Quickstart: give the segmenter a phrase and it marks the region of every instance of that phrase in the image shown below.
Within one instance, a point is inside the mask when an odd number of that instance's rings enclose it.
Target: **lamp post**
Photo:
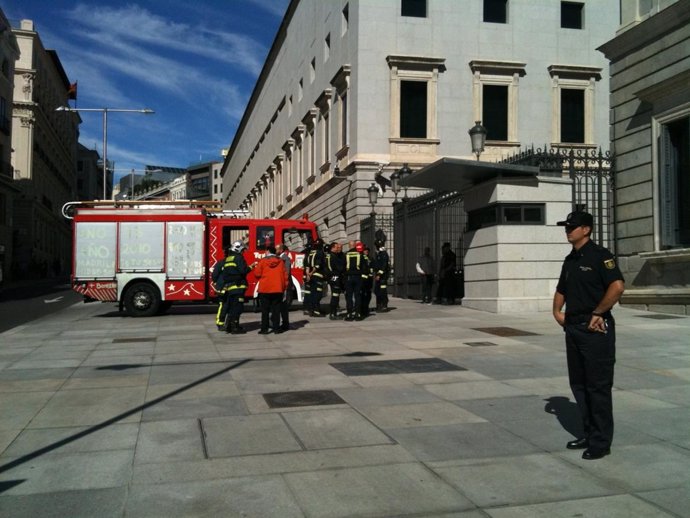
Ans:
[[[481,121],[475,121],[475,126],[471,128],[468,132],[470,136],[471,140],[472,151],[476,156],[478,161],[481,154],[484,150],[484,145],[486,140],[487,132],[486,128],[481,125]]]
[[[107,199],[107,116],[108,112],[143,113],[147,115],[155,113],[154,111],[148,108],[138,109],[101,108],[73,108],[69,106],[59,106],[54,110],[61,112],[98,112],[102,113],[103,137],[103,200]]]
[[[394,204],[397,204],[397,197],[401,189],[404,188],[404,194],[402,200],[403,207],[402,230],[399,242],[396,232],[395,243],[401,242],[400,248],[396,247],[401,252],[395,256],[400,258],[401,268],[403,280],[403,297],[408,298],[408,279],[406,261],[407,252],[406,247],[407,204],[409,200],[407,194],[407,188],[404,181],[413,173],[406,162],[402,167],[391,175],[391,188],[394,192],[395,198]],[[397,292],[397,282],[396,284],[396,294]]]
[[[375,206],[377,202],[379,192],[376,184],[373,181],[367,189],[366,188],[371,208],[370,218],[371,230],[371,237],[370,242],[372,247],[375,239],[376,227],[376,217]]]

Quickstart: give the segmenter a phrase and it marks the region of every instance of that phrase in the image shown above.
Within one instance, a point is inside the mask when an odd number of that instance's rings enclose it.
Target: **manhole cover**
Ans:
[[[650,315],[637,315],[638,317],[658,320],[675,319],[684,318],[683,316],[679,316],[664,314],[652,314]]]
[[[117,338],[112,340],[112,343],[128,343],[149,342],[153,342],[157,339],[154,337],[132,337],[130,338]]]
[[[336,393],[330,390],[318,390],[316,391],[307,391],[285,392],[262,394],[265,400],[270,408],[283,408],[307,406],[316,406],[340,404],[345,404],[345,401],[340,398]]]
[[[464,344],[472,347],[487,346],[496,346],[497,344],[490,342],[467,342]]]
[[[329,364],[347,376],[357,376],[391,374],[416,373],[434,372],[455,371],[461,371],[466,369],[437,358],[419,358],[415,359],[393,360],[362,362],[353,362],[333,363]]]
[[[529,336],[536,336],[537,333],[528,332],[513,328],[507,327],[489,327],[487,328],[474,328],[474,330],[480,331],[486,333],[491,334],[502,337]]]

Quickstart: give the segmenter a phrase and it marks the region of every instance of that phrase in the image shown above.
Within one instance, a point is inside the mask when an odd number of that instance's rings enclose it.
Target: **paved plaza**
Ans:
[[[233,337],[216,331],[213,307],[175,308],[162,317],[136,319],[120,316],[114,305],[81,303],[0,334],[0,517],[185,517],[190,516],[305,517],[602,517],[639,518],[690,517],[690,318],[616,308],[618,345],[614,398],[616,429],[611,455],[595,462],[581,459],[581,451],[566,450],[565,443],[579,433],[577,411],[567,383],[563,333],[548,313],[497,315],[454,306],[439,306],[392,298],[393,311],[356,322],[311,319],[293,310],[293,330],[279,335],[258,335],[258,314],[246,312],[242,320],[249,334]]]

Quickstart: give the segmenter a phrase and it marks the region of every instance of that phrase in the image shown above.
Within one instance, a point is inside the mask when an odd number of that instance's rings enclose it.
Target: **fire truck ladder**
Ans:
[[[67,219],[73,219],[75,210],[79,208],[125,208],[136,209],[143,208],[166,209],[197,208],[203,209],[207,212],[246,212],[244,211],[222,211],[222,202],[218,201],[200,200],[143,200],[139,201],[133,200],[128,201],[122,200],[95,200],[93,201],[80,201],[68,202],[64,204],[61,211],[63,216]]]

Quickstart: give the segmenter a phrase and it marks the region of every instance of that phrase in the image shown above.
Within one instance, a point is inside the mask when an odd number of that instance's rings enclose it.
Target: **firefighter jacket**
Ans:
[[[374,273],[380,277],[384,279],[388,277],[390,270],[390,261],[389,254],[384,250],[379,250],[376,254],[374,265]]]
[[[329,279],[335,282],[344,275],[345,271],[345,254],[341,252],[339,253],[334,253],[330,252],[325,255],[326,273]]]
[[[250,270],[242,254],[234,252],[230,252],[224,259],[216,263],[212,276],[215,288],[218,293],[244,294],[247,287],[246,276]]]
[[[345,272],[347,276],[358,275],[363,278],[367,278],[369,273],[369,259],[363,254],[354,250],[346,252],[346,263]]]
[[[326,273],[325,254],[321,248],[317,248],[311,250],[307,256],[306,261],[306,269],[309,273],[310,276],[315,276],[320,278],[324,277]]]
[[[259,281],[258,289],[258,293],[284,293],[287,288],[287,279],[288,275],[285,266],[285,262],[280,258],[274,255],[267,255],[259,261],[258,265],[254,269],[254,274]]]

